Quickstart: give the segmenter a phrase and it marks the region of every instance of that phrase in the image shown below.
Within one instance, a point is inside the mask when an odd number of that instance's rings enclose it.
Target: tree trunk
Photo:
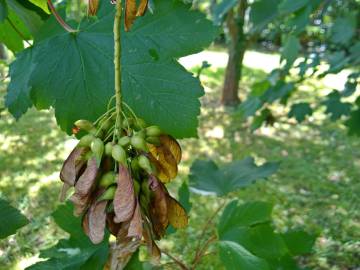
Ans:
[[[238,94],[239,83],[241,79],[242,65],[244,54],[246,50],[247,44],[246,38],[244,32],[245,13],[247,6],[247,0],[239,0],[239,4],[235,15],[233,10],[229,11],[226,21],[226,25],[228,30],[229,46],[228,48],[229,56],[228,62],[226,70],[225,77],[222,94],[222,104],[226,106],[236,106],[240,101]]]

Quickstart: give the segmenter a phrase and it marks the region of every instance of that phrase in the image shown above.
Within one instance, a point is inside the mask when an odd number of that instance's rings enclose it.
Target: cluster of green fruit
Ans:
[[[161,238],[170,224],[177,229],[187,226],[188,218],[184,209],[168,192],[164,184],[176,177],[178,170],[178,164],[181,159],[181,149],[177,141],[169,135],[163,133],[158,126],[147,126],[143,120],[136,118],[125,118],[120,128],[111,115],[93,123],[86,120],[76,121],[74,129],[75,133],[85,132],[78,144],[66,160],[59,176],[64,183],[62,195],[64,197],[70,187],[74,187],[76,191],[69,197],[74,205],[74,214],[83,216],[83,229],[93,243],[99,243],[103,241],[105,228],[117,237],[118,242],[123,243],[131,242],[135,240],[147,243],[150,254],[155,257],[160,256],[160,251],[154,241]]]

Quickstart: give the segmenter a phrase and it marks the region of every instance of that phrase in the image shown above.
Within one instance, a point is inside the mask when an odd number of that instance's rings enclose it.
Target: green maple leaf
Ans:
[[[41,261],[27,268],[29,270],[45,270],[49,269],[66,270],[70,269],[75,270],[94,270],[103,269],[107,259],[109,250],[108,239],[109,235],[107,235],[103,242],[97,245],[92,244],[88,238],[82,230],[81,223],[81,218],[78,218],[73,215],[73,206],[69,201],[67,204],[61,205],[58,208],[52,215],[56,224],[71,236],[67,239],[62,239],[54,246],[40,252],[40,257],[47,260]]]
[[[237,160],[227,164],[220,168],[211,160],[196,160],[191,167],[189,179],[190,179],[189,184],[194,190],[204,194],[215,194],[219,196],[223,196],[238,189],[246,187],[253,183],[257,180],[266,178],[273,174],[278,170],[279,163],[269,162],[259,166],[256,165],[252,157],[248,157],[242,160]]]
[[[292,105],[291,109],[288,114],[288,117],[294,117],[299,123],[303,122],[306,118],[307,116],[311,116],[313,113],[313,111],[309,104],[301,102],[302,103],[297,103]]]
[[[26,217],[21,214],[19,210],[13,207],[6,201],[0,198],[0,215],[2,218],[2,220],[0,224],[0,239],[2,239],[8,236],[13,234],[19,229],[24,226],[28,224],[29,222]]]
[[[130,32],[122,34],[122,88],[124,99],[146,122],[159,125],[164,131],[178,138],[196,136],[197,117],[200,112],[200,103],[198,99],[203,95],[203,89],[199,82],[176,61],[177,58],[200,51],[212,41],[218,30],[199,12],[189,10],[190,6],[178,1],[163,1],[157,0],[154,14],[147,13],[143,18],[139,18]],[[74,121],[82,118],[92,120],[105,112],[108,101],[114,93],[113,46],[113,7],[108,1],[103,1],[97,20],[86,20],[81,23],[81,31],[75,34],[63,32],[57,33],[34,45],[31,63],[35,63],[27,82],[21,82],[13,76],[9,88],[7,100],[16,100],[20,104],[20,100],[25,97],[18,96],[19,92],[14,90],[16,84],[21,84],[24,89],[28,89],[31,102],[39,109],[55,108],[55,113],[58,123],[63,130],[70,132]],[[16,60],[12,67],[13,75],[20,73],[19,67],[25,64],[23,57]],[[25,107],[13,106],[12,114],[19,116],[26,109],[27,101]],[[12,102],[7,102],[8,108],[12,106]]]

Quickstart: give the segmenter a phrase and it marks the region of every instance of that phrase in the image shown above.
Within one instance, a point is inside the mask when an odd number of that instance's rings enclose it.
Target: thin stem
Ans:
[[[172,260],[173,260],[175,264],[176,264],[183,270],[189,270],[189,268],[182,262],[178,259],[173,256],[166,251],[162,250],[160,251],[167,256]]]
[[[124,104],[125,106],[130,112],[134,117],[137,122],[138,122],[138,118],[134,111],[133,111],[129,105],[125,102],[123,102],[123,106]]]
[[[53,5],[51,0],[49,0],[47,1],[50,11],[51,9],[51,12],[55,17],[59,24],[68,32],[73,33],[77,32],[79,31],[74,29],[66,23],[58,13]]]
[[[210,244],[217,240],[217,236],[215,235],[214,235],[208,239],[203,246],[199,251],[199,252],[196,257],[191,267],[191,270],[195,270],[197,265],[198,265],[205,253]]]
[[[8,16],[7,18],[6,18],[8,22],[10,25],[21,38],[30,46],[32,46],[32,44],[26,40],[26,39],[23,33],[21,33],[21,32],[13,23]]]
[[[93,124],[95,125],[100,122],[103,118],[108,116],[111,112],[115,110],[115,106],[114,108],[112,108],[109,110],[108,110],[102,115],[97,119],[95,121]]]
[[[122,120],[122,114],[121,116],[122,109],[122,105],[121,82],[121,23],[122,7],[121,0],[117,0],[116,5],[116,12],[114,22],[114,56],[115,78],[115,85],[116,107],[116,124],[115,122],[116,129],[115,134],[116,132],[119,138],[121,136]]]
[[[193,265],[196,264],[199,259],[202,249],[201,245],[206,234],[206,233],[211,225],[213,224],[214,219],[219,212],[225,205],[226,201],[223,201],[210,217],[204,224],[204,226],[202,230],[202,232],[199,238],[195,254],[195,256],[192,263]]]

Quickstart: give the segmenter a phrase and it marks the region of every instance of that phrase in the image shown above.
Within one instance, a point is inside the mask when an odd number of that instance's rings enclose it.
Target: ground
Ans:
[[[321,110],[300,125],[291,119],[284,118],[288,109],[274,105],[273,109],[278,117],[278,122],[272,127],[263,127],[254,132],[230,110],[222,108],[219,103],[221,85],[226,57],[223,52],[208,52],[181,60],[184,65],[195,72],[197,63],[207,59],[213,66],[204,71],[201,78],[207,93],[202,99],[202,108],[199,131],[199,139],[187,139],[180,142],[185,153],[179,176],[170,186],[169,190],[175,194],[182,181],[186,181],[191,163],[197,158],[211,158],[219,164],[252,155],[260,165],[264,161],[277,161],[281,163],[279,171],[269,179],[230,195],[226,200],[237,198],[243,201],[256,200],[271,201],[275,206],[273,216],[277,230],[282,231],[292,228],[302,228],[310,232],[319,234],[313,254],[305,258],[299,258],[300,262],[312,269],[323,270],[328,269],[335,270],[358,269],[360,262],[360,214],[359,207],[360,181],[360,138],[349,137],[341,122],[329,122]],[[62,162],[76,141],[57,128],[52,111],[38,112],[32,109],[17,122],[6,110],[0,111],[0,196],[9,200],[31,220],[31,224],[20,230],[18,234],[0,242],[0,269],[22,269],[35,261],[38,251],[53,244],[65,234],[55,226],[49,215],[59,203],[58,196],[61,184],[57,175]],[[193,207],[190,214],[190,226],[185,230],[172,234],[161,243],[162,248],[169,250],[177,257],[187,261],[191,260],[202,228],[220,202],[215,197],[192,194],[191,199]],[[277,56],[251,52],[245,58],[244,78],[240,90],[243,99],[253,82],[265,76],[267,71],[277,64]],[[344,73],[336,77],[329,77],[323,82],[313,81],[302,86],[296,101],[314,101],[334,88],[340,88]],[[213,246],[210,255],[205,257],[197,269],[221,269]],[[0,85],[0,99],[5,96],[6,81]]]

